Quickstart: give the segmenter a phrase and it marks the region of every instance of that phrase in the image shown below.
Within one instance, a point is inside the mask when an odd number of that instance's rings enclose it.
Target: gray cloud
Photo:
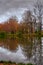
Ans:
[[[10,14],[12,14],[12,9],[14,14],[15,13],[15,11],[17,12],[18,15],[18,12],[21,12],[24,9],[28,8],[28,9],[32,9],[32,5],[35,3],[36,0],[0,0],[0,17],[2,17],[4,15],[4,16],[7,16],[5,15],[8,11]],[[2,21],[2,18],[0,18],[0,21]],[[17,12],[17,11],[19,11]],[[43,0],[42,0],[43,1]],[[14,9],[14,10],[13,9]],[[19,14],[20,14],[20,13]],[[8,14],[7,14],[8,15]],[[8,16],[7,17],[8,17]],[[18,16],[19,17],[19,16]],[[4,18],[3,19],[4,19]]]
[[[20,8],[26,8],[30,6],[28,5],[32,5],[36,0],[0,0],[0,13],[2,13],[12,8],[17,8],[15,9]]]
[[[0,14],[5,12],[6,11],[7,11],[12,8],[17,8],[15,9],[20,8],[25,8],[29,6],[29,4],[31,4],[36,0],[0,0]]]

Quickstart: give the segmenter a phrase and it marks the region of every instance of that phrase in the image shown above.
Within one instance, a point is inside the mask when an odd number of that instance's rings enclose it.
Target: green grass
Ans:
[[[30,33],[26,34],[28,33],[24,34],[20,32],[13,33],[11,34],[12,33],[7,33],[3,31],[1,32],[0,33],[0,38],[23,38],[34,37],[43,37],[43,33],[39,34],[40,33],[32,33],[28,34]]]

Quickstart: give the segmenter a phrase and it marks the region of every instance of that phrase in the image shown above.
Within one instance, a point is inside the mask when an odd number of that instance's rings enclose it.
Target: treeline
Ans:
[[[0,23],[0,33],[4,32],[13,34],[17,32],[24,33],[22,34],[27,33],[34,32],[35,17],[32,15],[31,11],[26,11],[23,18],[22,17],[22,21],[19,23],[20,22],[16,19],[18,18],[12,17],[8,20],[3,23]],[[32,18],[33,16],[33,20]]]

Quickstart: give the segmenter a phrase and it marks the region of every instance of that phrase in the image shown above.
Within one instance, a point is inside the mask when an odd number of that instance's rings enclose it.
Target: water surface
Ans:
[[[29,63],[29,62],[33,63],[39,61],[40,51],[39,53],[40,48],[40,44],[42,44],[42,58],[43,56],[43,38],[40,38],[39,40],[38,36],[36,39],[36,37],[32,38],[34,37],[30,38],[27,38],[23,39],[25,38],[17,39],[0,39],[0,62],[1,60],[5,61],[3,60],[8,61],[13,61],[17,63],[20,62]]]

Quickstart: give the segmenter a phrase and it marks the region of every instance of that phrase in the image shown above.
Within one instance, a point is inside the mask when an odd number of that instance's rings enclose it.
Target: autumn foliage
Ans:
[[[0,30],[1,32],[4,31],[8,33],[11,32],[15,33],[16,32],[17,32],[19,27],[18,22],[16,19],[10,18],[9,20],[5,22],[0,24]]]

